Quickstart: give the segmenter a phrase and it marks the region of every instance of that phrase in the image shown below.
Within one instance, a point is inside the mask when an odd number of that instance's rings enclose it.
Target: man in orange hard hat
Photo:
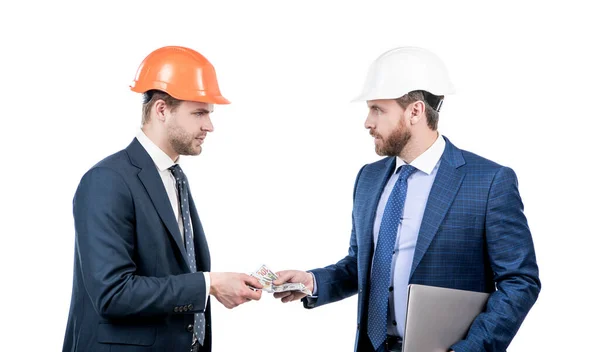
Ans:
[[[229,104],[228,100],[221,95],[214,67],[204,56],[189,48],[172,46],[158,49],[147,56],[140,65],[130,89],[144,95],[142,128],[129,146],[99,162],[82,177],[73,199],[73,210],[76,233],[72,299],[62,351],[211,351],[211,333],[210,294],[228,309],[261,297],[261,292],[250,288],[263,288],[256,279],[246,274],[210,272],[210,257],[208,245],[192,196],[188,180],[179,164],[179,155],[200,155],[204,140],[213,127],[210,116],[216,104]]]

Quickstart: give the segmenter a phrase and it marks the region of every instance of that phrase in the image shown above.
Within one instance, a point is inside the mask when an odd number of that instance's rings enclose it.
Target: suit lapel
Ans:
[[[153,161],[138,141],[136,139],[127,147],[127,151],[133,164],[141,169],[138,175],[141,181],[149,195],[156,210],[178,248],[183,258],[186,258],[185,250],[180,231],[163,183]]]
[[[382,162],[375,164],[377,168],[364,168],[369,173],[360,177],[373,180],[367,183],[364,192],[362,190],[360,194],[365,194],[366,200],[365,209],[370,209],[370,211],[364,213],[366,227],[364,232],[364,236],[360,236],[361,233],[357,233],[359,243],[367,249],[359,251],[362,256],[362,267],[360,272],[368,273],[374,246],[373,228],[379,201],[386,184],[394,170],[396,165],[394,157],[389,157]],[[364,275],[364,280],[368,280],[368,275]],[[365,285],[367,282],[363,282]]]
[[[464,177],[464,172],[458,168],[466,163],[460,150],[453,146],[448,139],[444,138],[446,141],[446,146],[442,156],[437,174],[428,198],[421,225],[415,249],[410,275],[411,279],[416,268],[420,263],[439,228],[453,201],[457,194]]]

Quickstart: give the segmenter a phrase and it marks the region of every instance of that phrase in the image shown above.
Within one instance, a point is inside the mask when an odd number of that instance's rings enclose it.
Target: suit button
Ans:
[[[189,303],[188,308],[190,311],[193,309],[193,305],[191,304],[190,305]]]
[[[190,324],[186,327],[187,332],[193,332],[193,326],[194,325]]]
[[[175,307],[174,310],[175,313],[178,313],[179,311],[179,307]]]
[[[392,292],[393,290],[393,286],[390,286],[389,288],[389,292]]]
[[[395,320],[391,323],[395,326],[397,326],[397,322]]]
[[[188,311],[188,307],[186,306],[184,306],[183,309],[184,312],[187,312]]]
[[[360,324],[357,324],[357,330],[361,329],[360,328]]]

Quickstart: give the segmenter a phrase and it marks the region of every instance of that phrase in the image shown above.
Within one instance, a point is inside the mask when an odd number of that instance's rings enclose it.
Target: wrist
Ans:
[[[215,288],[215,283],[214,279],[213,274],[214,273],[210,272],[208,274],[210,281],[210,287],[208,288],[209,292],[209,294],[214,296],[215,291],[214,286]]]
[[[315,278],[314,274],[308,271],[306,272],[308,275],[308,276],[306,288],[311,292],[314,292],[314,284]]]

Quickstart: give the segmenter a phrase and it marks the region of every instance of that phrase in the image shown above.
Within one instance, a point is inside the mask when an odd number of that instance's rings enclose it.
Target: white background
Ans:
[[[0,70],[1,110],[1,233],[2,307],[0,351],[26,351],[35,346],[51,352],[61,350],[71,294],[74,237],[71,202],[81,175],[97,161],[129,145],[140,123],[140,97],[128,87],[141,60],[152,50],[165,45],[184,45],[198,50],[214,64],[223,93],[233,104],[217,108],[213,116],[215,131],[207,137],[202,155],[183,161],[212,252],[214,271],[251,272],[264,262],[274,270],[315,268],[336,262],[346,254],[351,228],[352,186],[360,166],[379,159],[364,125],[366,105],[349,101],[359,93],[369,64],[381,53],[396,46],[415,45],[431,49],[445,61],[458,92],[445,100],[439,128],[454,144],[515,169],[538,256],[543,290],[512,343],[508,351],[590,351],[598,347],[598,229],[597,142],[599,77],[598,20],[591,1],[537,2],[513,1],[491,4],[475,1],[372,1],[365,2],[284,1],[168,1],[78,2],[8,2],[2,5]],[[261,300],[228,311],[214,300],[214,350],[352,351],[356,326],[356,296],[312,311],[302,309],[300,303],[283,305],[266,293]]]

